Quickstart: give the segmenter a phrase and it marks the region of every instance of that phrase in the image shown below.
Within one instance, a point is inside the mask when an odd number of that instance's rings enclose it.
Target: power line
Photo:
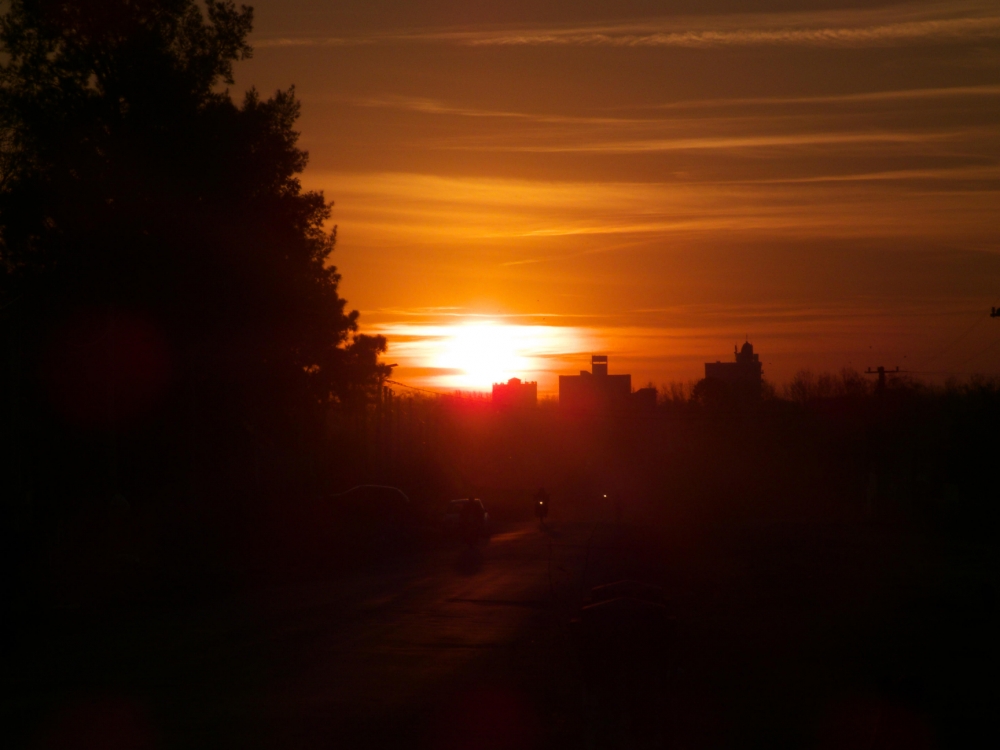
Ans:
[[[958,365],[959,367],[963,367],[970,362],[988,353],[1000,345],[1000,338],[999,338],[987,347],[976,353]]]
[[[991,314],[979,315],[974,323],[936,353],[930,357],[921,361],[921,364],[926,365],[931,363],[950,350],[956,345],[962,341],[984,322]]]
[[[441,392],[409,385],[393,380],[387,380],[385,382],[399,387],[431,394],[438,396],[444,395]]]

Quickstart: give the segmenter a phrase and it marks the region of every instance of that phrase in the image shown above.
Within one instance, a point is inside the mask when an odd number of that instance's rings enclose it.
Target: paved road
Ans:
[[[535,729],[551,723],[552,716],[539,716],[538,695],[549,686],[536,685],[538,674],[556,668],[563,672],[568,668],[565,637],[556,652],[546,648],[565,635],[565,611],[579,595],[588,527],[569,527],[546,534],[533,524],[519,526],[494,536],[490,543],[474,554],[460,548],[443,549],[412,569],[385,571],[329,587],[311,587],[306,591],[263,592],[247,605],[268,621],[275,658],[283,660],[282,673],[268,683],[263,711],[270,718],[276,739],[303,730],[303,740],[328,737],[330,732],[349,731],[354,739],[369,735],[373,744],[395,731],[449,734],[447,725],[474,717],[488,721],[503,718],[489,714],[493,707],[474,705],[477,700],[507,703],[505,720],[531,722]],[[534,668],[514,662],[536,659]]]
[[[590,526],[541,529],[534,523],[505,528],[477,553],[450,544],[340,579],[266,585],[184,611],[123,613],[58,629],[47,651],[33,656],[39,666],[28,679],[25,701],[38,715],[30,735],[53,747],[80,746],[66,738],[121,734],[132,739],[120,747],[383,747],[403,741],[410,747],[547,747],[571,730],[577,697],[566,616],[579,602]]]
[[[663,742],[616,741],[631,731],[623,716],[655,716],[657,721],[631,737],[669,737],[671,746],[690,748],[864,746],[877,728],[889,739],[878,746],[931,747],[916,740],[936,732],[940,747],[966,747],[987,728],[991,695],[966,678],[971,668],[989,670],[983,658],[995,632],[993,555],[942,565],[944,550],[930,554],[908,537],[875,537],[864,528],[752,527],[716,530],[715,537],[660,533],[644,539],[642,528],[559,524],[545,532],[529,524],[506,529],[475,557],[458,546],[442,546],[351,575],[254,587],[197,606],[65,612],[43,618],[14,638],[4,675],[15,683],[0,711],[18,746],[62,748],[433,748],[437,750],[564,747],[657,747]],[[663,585],[678,619],[675,665],[665,699],[647,711],[630,713],[585,693],[567,624],[594,585],[625,577]]]

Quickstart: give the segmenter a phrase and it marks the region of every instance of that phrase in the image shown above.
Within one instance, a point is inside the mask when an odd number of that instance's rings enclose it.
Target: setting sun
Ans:
[[[486,323],[459,326],[441,341],[441,351],[433,360],[433,365],[445,369],[460,371],[455,375],[468,387],[486,386],[494,382],[506,379],[526,370],[530,364],[525,345],[527,338],[519,327]]]
[[[445,325],[393,325],[380,328],[392,341],[392,357],[400,362],[399,377],[410,383],[432,388],[487,391],[496,382],[503,382],[512,377],[533,380],[546,376],[553,368],[553,359],[561,359],[574,353],[588,350],[589,338],[577,328],[554,326],[510,324],[493,321],[477,321]]]

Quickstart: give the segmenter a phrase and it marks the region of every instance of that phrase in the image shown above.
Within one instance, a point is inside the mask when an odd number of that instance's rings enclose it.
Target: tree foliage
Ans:
[[[252,10],[224,0],[9,0],[0,5],[0,345],[9,364],[3,375],[6,463],[19,495],[64,505],[71,497],[155,496],[167,487],[202,487],[202,496],[239,498],[268,485],[286,488],[308,473],[290,457],[314,456],[330,405],[369,400],[390,370],[378,361],[385,339],[357,334],[357,318],[337,291],[341,276],[330,262],[337,235],[327,229],[332,207],[321,192],[303,190],[298,177],[308,162],[295,130],[300,107],[293,88],[266,98],[251,88],[239,102],[230,95],[234,64],[249,57]]]
[[[233,63],[249,57],[252,10],[219,0],[12,0],[0,22],[0,149],[0,294],[5,305],[19,305],[28,340],[43,345],[62,324],[96,310],[151,325],[169,352],[174,384],[212,386],[238,409],[296,412],[370,387],[385,373],[376,356],[385,347],[382,338],[356,337],[357,312],[348,312],[338,292],[339,274],[329,262],[336,235],[323,229],[332,212],[322,193],[302,190],[298,177],[308,161],[294,128],[300,109],[292,88],[265,99],[252,89],[238,105],[223,86],[233,83]]]

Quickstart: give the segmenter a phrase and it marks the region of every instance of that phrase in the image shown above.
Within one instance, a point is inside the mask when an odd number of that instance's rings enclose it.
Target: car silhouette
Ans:
[[[450,501],[442,515],[441,520],[445,531],[451,534],[468,534],[474,532],[479,538],[488,538],[492,532],[490,516],[479,498],[461,498]],[[476,529],[462,528],[470,523],[476,524]]]

